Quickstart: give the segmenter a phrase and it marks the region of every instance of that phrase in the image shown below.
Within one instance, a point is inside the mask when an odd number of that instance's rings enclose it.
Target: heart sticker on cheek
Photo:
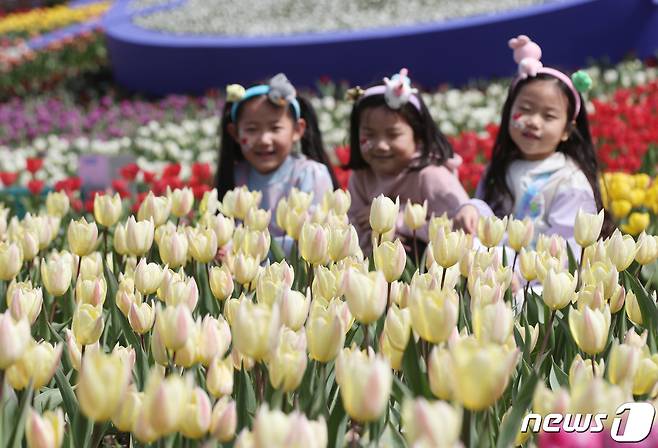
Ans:
[[[253,144],[250,141],[248,137],[241,137],[239,142],[242,150],[244,152],[249,152],[252,148]]]
[[[512,126],[516,128],[521,130],[525,128],[525,124],[521,119],[523,114],[519,113],[515,113],[512,117]]]
[[[360,141],[360,147],[363,152],[368,152],[371,148],[372,146],[370,141],[366,138],[362,138]]]

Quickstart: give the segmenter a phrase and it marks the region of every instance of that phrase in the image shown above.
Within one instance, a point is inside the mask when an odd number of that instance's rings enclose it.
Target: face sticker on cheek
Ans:
[[[366,153],[370,151],[372,147],[372,144],[370,140],[366,138],[361,138],[360,141],[360,147],[362,152]]]
[[[240,135],[239,139],[239,143],[243,152],[250,152],[253,147],[253,141],[246,136],[242,135]]]
[[[525,124],[522,120],[522,113],[518,112],[512,115],[512,126],[515,128],[522,130],[525,128]]]

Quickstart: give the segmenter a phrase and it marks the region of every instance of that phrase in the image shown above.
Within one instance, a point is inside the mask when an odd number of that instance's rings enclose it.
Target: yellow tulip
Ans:
[[[635,259],[639,264],[644,265],[650,264],[658,258],[658,239],[654,236],[648,235],[643,230],[638,238],[637,243]]]
[[[46,198],[46,207],[48,214],[55,216],[61,217],[65,216],[68,212],[70,207],[70,201],[66,193],[62,192],[49,192]]]
[[[380,352],[383,356],[389,363],[392,369],[399,372],[402,368],[402,360],[404,352],[396,349],[391,344],[390,340],[385,333],[381,333],[379,339],[379,344]]]
[[[234,285],[232,276],[226,265],[222,265],[221,267],[215,266],[210,269],[209,282],[212,294],[218,300],[223,301],[230,297],[234,289]]]
[[[236,403],[228,397],[223,397],[222,399],[218,400],[213,409],[211,419],[210,432],[213,438],[222,443],[228,442],[234,438],[237,424],[237,416]]]
[[[138,221],[147,221],[151,218],[156,228],[166,223],[171,212],[172,204],[170,199],[165,196],[155,196],[151,190],[143,201],[140,206],[138,211],[137,218]]]
[[[641,189],[635,188],[631,190],[630,195],[630,200],[633,207],[638,207],[642,206],[643,203],[645,198],[646,192]]]
[[[278,410],[269,410],[266,404],[259,407],[253,422],[253,434],[249,434],[243,431],[234,446],[238,448],[255,447],[307,447],[311,448],[320,447],[326,447],[328,443],[327,428],[322,416],[316,421],[310,420],[303,414],[297,411],[287,415]]]
[[[577,212],[574,230],[574,237],[577,243],[582,247],[586,247],[596,242],[599,238],[604,218],[604,213],[602,209],[598,214],[592,214],[586,213],[581,210]]]
[[[442,346],[435,346],[431,351],[428,364],[428,373],[430,388],[434,396],[443,400],[452,400],[454,397],[454,382],[455,384],[454,371],[452,365],[452,358],[449,350]]]
[[[89,280],[83,279],[79,279],[76,284],[75,290],[76,304],[86,303],[95,306],[102,306],[105,302],[107,290],[107,284],[103,276]]]
[[[383,273],[379,271],[371,272],[364,274],[353,268],[349,268],[344,274],[342,288],[344,292],[350,311],[358,321],[366,324],[370,324],[379,318],[382,314],[387,304],[387,284]]]
[[[362,423],[378,420],[387,408],[392,382],[392,373],[387,361],[372,352],[367,353],[356,349],[344,348],[336,360],[336,381],[339,385],[343,405],[348,415],[353,419]]]
[[[462,410],[441,401],[428,402],[424,397],[413,400],[407,399],[402,406],[402,422],[405,438],[410,446],[420,446],[449,447],[457,445],[460,439],[462,423]]]
[[[606,304],[602,310],[598,309],[592,309],[586,306],[581,310],[575,309],[570,311],[569,316],[569,326],[572,336],[579,348],[590,355],[594,355],[601,352],[605,347],[607,341],[611,317],[609,306]]]
[[[444,235],[448,234],[452,231],[453,227],[452,219],[448,218],[447,213],[443,213],[443,214],[437,217],[432,214],[432,216],[429,221],[428,228],[429,240],[434,242],[437,238],[438,232],[441,227],[444,231]]]
[[[57,368],[60,364],[61,354],[64,347],[60,344],[52,345],[45,341],[38,343],[32,341],[28,346],[22,357],[7,369],[6,374],[8,383],[16,390],[23,390],[31,382],[35,391],[48,384],[54,375]]]
[[[106,194],[96,195],[94,199],[94,215],[96,222],[108,228],[116,224],[120,217],[122,212],[122,203],[121,198],[117,192],[113,196]]]
[[[68,228],[67,235],[68,242],[72,252],[79,256],[83,256],[92,252],[96,247],[98,235],[98,230],[95,222],[87,223],[84,217],[77,221],[71,221]]]
[[[337,215],[342,215],[346,214],[350,207],[351,203],[351,196],[348,190],[338,189],[334,191],[329,190],[325,192],[322,201],[322,208],[328,212],[331,210]]]
[[[170,350],[177,350],[183,348],[190,335],[194,330],[195,324],[188,307],[182,305],[161,307],[159,303],[156,307],[156,318],[155,325],[162,340],[163,345]]]
[[[6,369],[21,357],[31,340],[30,325],[26,319],[21,319],[16,322],[9,312],[0,313],[0,370]]]
[[[33,288],[30,282],[16,282],[14,279],[10,284],[6,292],[6,300],[9,310],[16,321],[20,321],[22,318],[26,318],[30,324],[34,324],[41,311],[43,302],[43,297],[41,288]]]
[[[268,228],[271,220],[271,210],[264,210],[255,208],[251,208],[248,212],[244,223],[246,228],[256,231],[263,231]]]
[[[410,311],[412,327],[417,334],[422,338],[427,341],[435,344],[446,341],[455,326],[457,322],[459,303],[459,297],[454,289],[445,290],[437,289],[428,289],[414,284],[411,288],[408,307]]]
[[[599,362],[594,362],[594,367],[592,367],[592,359],[584,359],[577,353],[573,360],[568,373],[570,388],[575,388],[578,383],[582,381],[591,381],[594,377],[602,378],[605,370],[605,362],[602,358]]]
[[[635,258],[636,252],[637,250],[635,240],[630,235],[622,235],[617,228],[612,236],[606,241],[606,251],[611,261],[616,267],[618,272],[622,272],[628,268]]]
[[[431,240],[431,251],[435,261],[443,268],[449,268],[456,264],[462,256],[464,250],[470,249],[467,247],[468,241],[466,236],[462,230],[452,231],[445,232],[445,227],[440,227],[437,231],[436,238]]]
[[[23,261],[23,256],[21,248],[16,242],[8,242],[0,242],[0,280],[8,281],[13,279],[20,271]]]
[[[374,249],[373,254],[376,269],[383,273],[387,282],[390,283],[399,279],[405,269],[407,256],[403,246],[400,240],[396,239],[394,243],[390,242],[384,242]]]
[[[306,320],[308,314],[310,302],[310,298],[301,293],[301,292],[288,289],[282,289],[278,299],[280,310],[282,323],[293,331],[297,331],[302,328]]]
[[[47,411],[40,415],[32,409],[29,410],[26,422],[25,434],[28,448],[57,448],[61,447],[63,440],[65,428],[64,414],[60,407],[53,411]]]
[[[638,300],[636,296],[633,291],[628,291],[625,302],[625,310],[628,317],[635,325],[643,326],[643,318],[641,310],[639,306]]]
[[[383,195],[380,195],[374,199],[373,199],[370,210],[370,217],[369,219],[370,225],[373,231],[378,234],[384,234],[395,228],[395,224],[398,217],[399,209],[399,198],[394,202],[389,198]]]
[[[602,284],[604,288],[604,296],[606,300],[610,298],[615,291],[618,285],[619,274],[615,266],[608,261],[606,262],[596,262],[590,266],[586,264],[582,272],[582,280],[585,285],[589,284],[594,285]]]
[[[527,251],[522,247],[519,253],[519,265],[521,273],[526,281],[534,281],[537,277],[536,267],[536,263],[537,253],[534,251]]]
[[[337,262],[347,257],[357,255],[360,251],[358,237],[355,227],[351,225],[341,225],[337,226],[330,226],[328,229],[328,254],[331,261]]]
[[[180,189],[171,190],[168,186],[166,193],[171,205],[171,213],[178,218],[185,216],[191,211],[194,203],[194,196],[191,188],[187,187]]]
[[[232,333],[234,346],[242,353],[252,358],[258,362],[266,358],[274,342],[280,326],[280,316],[278,307],[270,307],[264,304],[255,304],[248,300],[242,299],[232,322]]]
[[[184,267],[187,261],[189,244],[187,237],[183,232],[176,231],[169,233],[165,233],[159,242],[159,253],[163,262],[168,265],[171,269],[175,269],[179,267]]]
[[[113,425],[120,431],[131,432],[134,426],[142,406],[143,397],[143,393],[136,390],[133,385],[126,394],[124,399],[113,416],[111,418]]]
[[[270,356],[267,364],[270,382],[275,389],[280,389],[286,392],[293,392],[300,384],[307,366],[306,337],[303,331],[299,333],[285,327],[281,327],[278,335],[276,344]]]
[[[227,217],[221,214],[215,215],[205,213],[199,221],[200,225],[211,229],[216,233],[218,247],[223,247],[232,239],[235,228],[235,223],[233,218]]]
[[[220,315],[216,318],[206,314],[203,319],[201,325],[200,343],[198,349],[200,359],[203,365],[208,366],[213,359],[217,357],[223,357],[227,352],[232,340],[230,328],[224,317]]]
[[[658,355],[654,354],[650,356],[646,356],[640,360],[639,364],[634,377],[632,380],[633,385],[632,389],[634,395],[643,395],[651,392],[658,382]]]
[[[199,229],[188,228],[187,233],[189,252],[193,259],[200,263],[204,263],[205,264],[211,262],[216,256],[218,247],[216,234],[211,228]]]
[[[160,373],[152,372],[147,381],[144,400],[144,405],[148,410],[149,422],[152,429],[157,433],[163,435],[168,435],[179,429],[187,412],[186,406],[193,392],[190,382],[190,378],[183,378],[175,374],[171,374],[166,378],[162,378]]]
[[[18,227],[16,231],[12,233],[10,240],[20,244],[23,256],[23,261],[32,261],[39,251],[39,237],[36,230],[25,227]]]
[[[88,345],[96,343],[99,339],[103,331],[104,325],[101,307],[92,305],[87,303],[82,303],[77,306],[73,316],[72,329],[77,341],[82,345]]]
[[[222,203],[222,213],[236,219],[244,220],[249,210],[257,207],[260,203],[262,196],[260,192],[250,192],[247,187],[243,186],[229,191],[225,194]]]
[[[385,321],[383,333],[384,333],[390,344],[395,350],[403,352],[406,348],[411,334],[411,315],[409,309],[400,309],[396,304],[392,304],[388,311]]]
[[[498,245],[502,239],[507,225],[507,217],[500,219],[495,216],[491,216],[487,217],[479,217],[477,232],[478,237],[484,246],[489,247],[494,247]]]
[[[426,220],[428,209],[428,204],[426,199],[421,206],[421,204],[412,204],[408,198],[406,205],[404,209],[403,215],[404,223],[410,230],[415,231],[421,228],[426,224]]]
[[[312,359],[322,362],[329,362],[335,358],[344,344],[347,329],[343,320],[341,320],[341,314],[349,313],[346,303],[337,298],[333,298],[327,307],[320,305],[312,306],[306,325],[306,329],[309,355]]]
[[[154,237],[154,223],[152,219],[136,221],[134,217],[130,216],[126,224],[126,247],[130,255],[137,256],[142,256],[148,252],[152,245]]]
[[[510,377],[514,370],[519,357],[519,349],[509,350],[500,345],[487,343],[482,344],[473,338],[469,337],[460,340],[450,349],[455,382],[455,398],[469,410],[480,411],[486,409],[502,395],[507,386]],[[483,377],[482,372],[487,372]]]
[[[508,236],[508,243],[517,253],[523,248],[528,246],[532,240],[534,235],[534,226],[533,221],[528,218],[523,219],[525,220],[510,219],[507,226]]]
[[[128,316],[129,323],[132,329],[138,334],[144,334],[148,332],[153,325],[155,317],[155,313],[152,307],[147,303],[145,302],[138,305],[134,303],[131,306]]]
[[[640,363],[641,355],[641,350],[637,347],[627,344],[620,344],[614,341],[608,357],[608,378],[612,384],[625,385],[632,382]]]
[[[649,213],[637,212],[632,212],[628,218],[628,223],[621,226],[621,229],[625,232],[632,235],[637,235],[641,232],[647,228],[650,222],[650,217]]]
[[[299,239],[300,254],[304,260],[311,264],[316,265],[325,264],[328,260],[328,243],[327,232],[322,225],[306,222],[302,227]]]
[[[210,427],[212,411],[212,406],[209,398],[206,392],[201,387],[196,387],[191,390],[183,407],[183,414],[181,419],[180,428],[181,433],[186,437],[192,439],[199,439],[207,433]]]
[[[483,342],[491,342],[504,345],[512,334],[514,322],[514,313],[509,305],[500,300],[495,303],[480,307],[476,307],[473,311],[473,332],[477,339]]]
[[[208,390],[214,397],[219,398],[225,396],[229,396],[232,394],[234,383],[234,370],[233,361],[230,356],[223,359],[216,357],[211,362],[208,369],[206,379],[206,386]]]

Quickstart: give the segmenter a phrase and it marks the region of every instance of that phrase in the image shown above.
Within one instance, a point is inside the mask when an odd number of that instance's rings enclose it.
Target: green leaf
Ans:
[[[518,432],[520,428],[521,422],[532,400],[535,388],[539,379],[537,373],[533,371],[530,376],[523,385],[521,390],[514,401],[511,411],[502,425],[497,443],[497,448],[506,448],[512,446]]]
[[[549,380],[551,381],[551,385],[553,390],[557,390],[560,386],[569,387],[569,379],[568,374],[563,371],[555,362],[552,362],[552,365]]]
[[[406,441],[401,434],[395,427],[392,422],[389,421],[383,436],[384,446],[387,446],[403,448],[407,447]]]
[[[570,273],[573,274],[577,271],[578,267],[578,266],[577,262],[570,245],[566,244],[567,253],[568,257],[568,268]]]
[[[403,355],[402,365],[404,374],[408,384],[414,396],[423,396],[427,398],[432,398],[428,383],[427,377],[423,373],[419,364],[422,360],[417,350],[416,344],[413,337],[410,337],[406,348]]]
[[[400,404],[401,404],[407,399],[413,398],[413,395],[411,391],[398,377],[394,375],[393,377],[393,381],[392,385],[391,394],[394,400]]]
[[[14,448],[21,448],[25,432],[25,425],[33,394],[33,386],[31,381],[26,391],[24,391],[18,410],[18,420],[15,424],[11,437],[7,446]]]
[[[71,429],[73,433],[74,443],[75,447],[86,447],[90,446],[91,439],[93,427],[93,422],[85,416],[79,410],[75,415]]]
[[[274,262],[279,262],[285,259],[285,254],[281,246],[276,240],[275,238],[271,238],[270,252],[272,256]]]
[[[348,417],[344,409],[341,397],[338,397],[328,422],[328,434],[329,442],[328,447],[333,448],[342,448],[347,427]]]
[[[62,396],[64,410],[69,417],[69,419],[73,419],[76,415],[78,411],[78,405],[76,397],[72,389],[68,380],[64,375],[61,367],[59,367],[55,374],[55,380],[58,388]]]

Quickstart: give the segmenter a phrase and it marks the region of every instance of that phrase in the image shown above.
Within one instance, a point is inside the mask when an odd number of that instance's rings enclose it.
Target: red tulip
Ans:
[[[28,158],[26,161],[26,167],[29,172],[33,174],[37,172],[42,168],[44,160],[40,158]]]
[[[44,182],[40,180],[34,179],[33,179],[28,182],[27,187],[30,192],[34,195],[39,195],[42,191],[44,187]]]
[[[5,186],[9,186],[13,185],[16,181],[18,177],[18,173],[14,172],[0,172],[0,181],[1,179],[3,185]]]

